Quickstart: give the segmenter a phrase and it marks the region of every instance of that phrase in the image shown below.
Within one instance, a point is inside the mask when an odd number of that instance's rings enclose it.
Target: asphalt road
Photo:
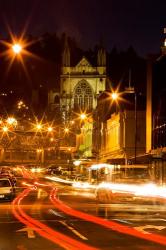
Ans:
[[[97,204],[92,192],[74,189],[69,186],[51,182],[43,182],[43,180],[38,180],[35,190],[33,186],[24,186],[24,188],[18,189],[17,196],[13,202],[14,203],[1,201],[0,206],[0,250],[35,250],[78,249],[86,250],[91,249],[115,250],[162,250],[166,249],[166,206],[162,205],[140,204],[114,204],[110,205],[102,204]],[[34,184],[32,178],[30,184]]]

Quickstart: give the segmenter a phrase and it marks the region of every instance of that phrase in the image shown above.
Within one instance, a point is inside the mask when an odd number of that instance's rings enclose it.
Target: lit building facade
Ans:
[[[164,28],[164,33],[163,42],[161,46],[161,54],[159,55],[151,56],[148,61],[147,80],[147,92],[146,125],[147,129],[146,130],[146,145],[147,143],[146,150],[151,158],[151,163],[154,173],[157,182],[162,185],[166,183],[166,107],[166,103],[165,99],[166,91],[165,87],[166,77],[165,71],[166,67],[166,31]]]
[[[100,48],[97,55],[97,65],[92,65],[87,58],[83,56],[77,63],[76,65],[71,65],[70,54],[70,49],[66,40],[64,51],[62,57],[62,73],[60,77],[60,104],[64,122],[68,122],[71,118],[73,113],[77,112],[78,113],[83,112],[92,113],[95,108],[96,108],[98,95],[105,90],[106,82],[106,53],[104,49]]]
[[[85,158],[92,157],[92,139],[93,127],[93,123],[88,121],[82,126],[80,135],[78,135],[78,140],[76,141],[80,143],[78,143],[78,148],[77,148],[80,153],[81,157]],[[81,140],[79,139],[82,138]]]
[[[134,163],[136,159],[138,163],[139,157],[145,154],[146,138],[145,111],[137,111],[137,133],[135,129],[136,129],[135,112],[130,110],[126,110],[112,114],[110,118],[106,122],[102,123],[101,130],[101,146],[99,154],[100,161],[115,163]]]
[[[105,91],[106,85],[106,51],[101,47],[99,48],[96,56],[94,56],[95,60],[91,61],[85,56],[80,57],[78,61],[73,62],[72,58],[72,54],[69,46],[66,38],[64,49],[62,56],[62,65],[60,79],[60,91],[59,95],[56,93],[50,92],[49,99],[51,103],[55,103],[51,107],[56,106],[56,100],[58,101],[59,96],[60,111],[62,119],[61,119],[63,126],[70,126],[72,120],[76,121],[72,127],[71,135],[75,134],[76,141],[72,135],[70,142],[75,141],[76,145],[76,150],[81,153],[78,155],[83,155],[89,158],[92,154],[92,138],[93,124],[86,121],[83,123],[81,123],[79,117],[81,113],[88,114],[88,117],[92,117],[95,109],[97,105],[97,101],[98,97],[101,93]]]

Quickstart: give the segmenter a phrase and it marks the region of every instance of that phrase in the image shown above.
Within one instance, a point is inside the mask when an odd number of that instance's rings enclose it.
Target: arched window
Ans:
[[[89,84],[85,81],[80,81],[82,82],[78,83],[75,89],[74,94],[74,107],[75,109],[88,110],[92,110],[93,106],[93,95],[92,90]]]
[[[60,103],[60,99],[58,95],[57,94],[54,98],[54,104],[59,104]]]

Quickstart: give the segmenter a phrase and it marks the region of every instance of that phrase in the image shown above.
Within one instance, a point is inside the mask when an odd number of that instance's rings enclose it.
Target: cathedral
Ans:
[[[97,56],[97,60],[96,65],[92,65],[90,61],[84,56],[74,65],[71,64],[71,54],[67,39],[66,38],[64,49],[62,55],[62,64],[60,80],[60,93],[52,91],[49,94],[48,98],[49,106],[53,109],[58,105],[60,105],[60,109],[63,120],[66,123],[72,119],[74,113],[79,113],[83,112],[90,113],[96,108],[97,104],[97,99],[100,94],[105,90],[106,86],[106,53],[102,46],[98,49]]]

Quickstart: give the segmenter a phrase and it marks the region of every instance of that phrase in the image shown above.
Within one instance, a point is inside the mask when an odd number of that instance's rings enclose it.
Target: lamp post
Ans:
[[[125,88],[125,93],[134,94],[134,125],[135,129],[134,138],[134,161],[135,165],[137,162],[137,158],[136,160],[137,156],[137,94],[134,88],[135,87],[128,86],[130,87]]]
[[[135,91],[134,93],[135,97],[134,95],[135,105],[135,110],[134,108],[135,112],[134,116],[135,118],[135,134],[134,141],[135,139],[134,145],[135,143],[134,148],[134,163],[136,164],[137,150],[137,95]]]

